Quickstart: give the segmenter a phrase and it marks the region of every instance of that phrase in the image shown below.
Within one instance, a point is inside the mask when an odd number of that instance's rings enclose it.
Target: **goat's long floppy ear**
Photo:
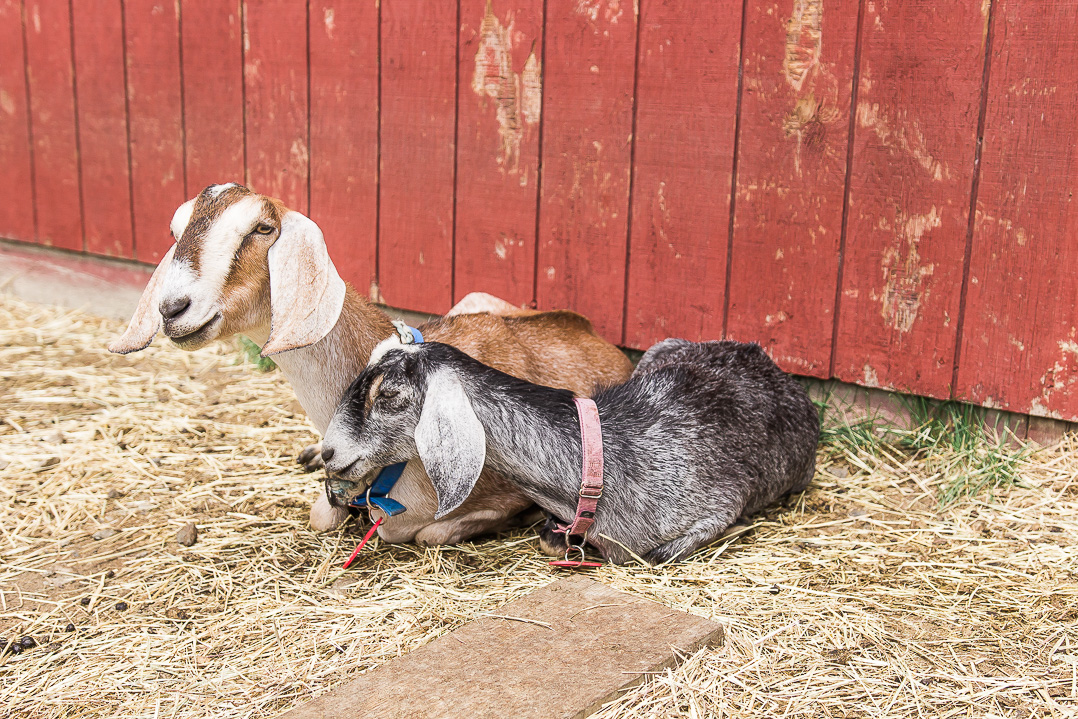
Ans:
[[[458,378],[448,371],[438,371],[430,377],[421,416],[415,431],[415,441],[420,457],[436,491],[439,507],[434,518],[440,519],[461,505],[471,492],[482,470],[485,459],[485,433]]]
[[[344,303],[345,285],[331,261],[321,231],[313,221],[298,212],[288,211],[282,220],[280,235],[268,252],[270,283],[271,325],[270,335],[262,350],[262,355],[267,356],[312,345],[326,336],[337,323]]]
[[[175,242],[159,263],[142,294],[128,327],[123,334],[108,345],[109,352],[126,354],[144,349],[151,343],[161,326],[161,317],[159,311],[160,292],[166,272],[174,256],[176,248]],[[170,224],[170,231],[177,242],[181,238],[191,218],[196,198],[183,203],[175,212]]]
[[[139,302],[126,330],[122,335],[109,343],[108,350],[113,353],[126,354],[144,349],[151,343],[161,326],[161,316],[159,310],[160,291],[168,267],[171,263],[177,246],[173,244],[154,271],[140,298]]]

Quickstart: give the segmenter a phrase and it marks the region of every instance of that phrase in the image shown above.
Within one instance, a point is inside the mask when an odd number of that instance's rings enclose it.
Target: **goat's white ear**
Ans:
[[[436,491],[439,507],[434,518],[439,519],[460,506],[472,491],[481,473],[485,459],[485,431],[478,419],[459,379],[449,371],[438,371],[430,377],[421,416],[415,431],[415,440],[419,455]]]
[[[161,316],[159,310],[160,293],[165,275],[175,253],[176,246],[174,243],[157,266],[141,296],[135,311],[124,334],[109,343],[108,350],[113,353],[126,354],[144,349],[151,343],[161,326]]]
[[[312,345],[326,336],[338,322],[345,296],[345,284],[338,274],[329,256],[322,232],[312,220],[295,211],[289,211],[284,216],[279,237],[267,252],[270,281],[271,329],[269,337],[262,349],[262,355],[267,356]]]

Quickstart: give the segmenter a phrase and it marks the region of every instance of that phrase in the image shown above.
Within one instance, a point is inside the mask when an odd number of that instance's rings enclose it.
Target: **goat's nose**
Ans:
[[[190,297],[182,296],[183,297],[172,298],[162,301],[159,308],[162,316],[166,319],[171,319],[177,317],[187,310],[191,303]]]
[[[335,450],[331,447],[323,447],[321,454],[323,462],[328,462],[332,459],[335,454]]]

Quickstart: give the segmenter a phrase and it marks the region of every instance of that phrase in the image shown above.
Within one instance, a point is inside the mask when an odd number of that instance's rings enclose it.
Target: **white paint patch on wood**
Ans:
[[[934,264],[923,265],[917,248],[925,233],[941,226],[941,216],[934,205],[928,213],[901,218],[899,223],[896,244],[885,251],[882,264],[884,279],[884,289],[882,297],[881,314],[892,328],[904,333],[909,331],[917,319],[920,306],[929,295],[929,291],[924,287],[925,280],[934,273]]]
[[[472,81],[472,89],[479,97],[492,99],[499,130],[499,143],[497,161],[503,172],[519,172],[520,145],[526,125],[532,125],[538,122],[541,109],[541,68],[533,49],[520,74],[513,71],[512,64],[514,28],[511,17],[504,25],[494,13],[492,4],[488,2],[479,30],[480,43],[475,56],[475,69]]]
[[[800,92],[807,77],[818,66],[822,49],[822,28],[823,0],[794,0],[791,16],[787,24],[787,29],[783,67],[786,80],[794,90]]]

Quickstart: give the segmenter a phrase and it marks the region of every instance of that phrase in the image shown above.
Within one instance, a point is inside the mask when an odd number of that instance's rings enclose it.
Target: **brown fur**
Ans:
[[[442,342],[454,346],[480,361],[507,373],[535,383],[569,390],[581,396],[589,396],[597,387],[624,382],[632,372],[632,364],[622,352],[596,334],[590,321],[575,312],[522,310],[512,316],[498,316],[487,313],[454,315],[437,319],[420,327],[425,339]],[[501,519],[475,529],[474,533],[494,531],[503,528],[513,516],[531,506],[531,502],[513,485],[499,475],[484,470],[468,500],[441,521],[448,521],[477,512],[487,512]]]

